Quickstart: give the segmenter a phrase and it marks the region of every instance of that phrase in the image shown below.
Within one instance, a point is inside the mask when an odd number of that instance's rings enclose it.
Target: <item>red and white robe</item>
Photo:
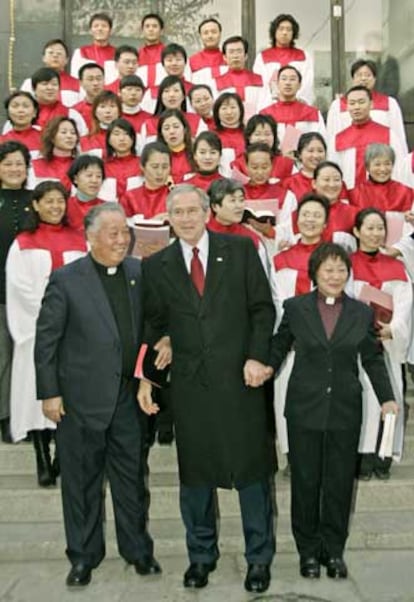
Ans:
[[[127,191],[125,195],[120,199],[120,203],[123,207],[128,218],[137,214],[143,216],[144,219],[151,219],[160,214],[167,212],[166,199],[169,193],[169,189],[166,185],[156,189],[148,189],[144,183],[142,186]]]
[[[283,101],[277,101],[261,110],[259,114],[270,115],[276,121],[278,128],[278,136],[279,140],[283,140],[284,133],[287,125],[291,125],[303,133],[314,132],[318,132],[325,139],[327,138],[326,127],[322,116],[319,110],[313,106],[297,100],[291,102]]]

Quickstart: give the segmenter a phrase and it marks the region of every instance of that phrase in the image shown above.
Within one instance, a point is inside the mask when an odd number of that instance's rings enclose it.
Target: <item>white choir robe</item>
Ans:
[[[408,148],[402,113],[399,105],[395,98],[374,92],[373,97],[373,107],[370,112],[370,118],[374,121],[390,128],[399,139],[401,148],[404,154],[408,154]],[[328,111],[326,127],[329,137],[333,136],[350,126],[352,122],[349,114],[344,105],[346,101],[342,98],[336,98],[332,103]]]
[[[9,330],[14,342],[11,382],[10,402],[11,430],[14,442],[24,439],[30,430],[56,429],[56,424],[45,417],[42,412],[42,403],[37,399],[34,357],[34,349],[36,326],[36,322],[40,309],[43,296],[52,268],[52,261],[50,251],[43,249],[30,249],[20,250],[18,242],[14,241],[9,251],[6,266],[7,288],[7,315]],[[69,263],[81,257],[86,253],[78,251],[70,251],[63,253],[64,263]]]
[[[407,277],[407,281],[396,280],[384,281],[380,289],[393,297],[393,317],[390,323],[393,338],[383,342],[385,362],[395,398],[400,410],[397,419],[393,451],[393,459],[400,461],[402,453],[404,430],[404,417],[402,365],[406,361],[411,337],[411,329],[413,305],[413,299],[412,286]],[[381,408],[371,383],[365,371],[360,364],[360,379],[363,389],[363,418],[359,446],[359,453],[375,453],[381,416]],[[358,279],[354,273],[353,278],[353,293],[355,298],[359,298],[362,285],[368,283]]]
[[[267,48],[257,54],[252,70],[262,76],[265,88],[269,90],[274,101],[277,96],[277,88],[271,84],[271,80],[275,80],[278,72],[280,68],[288,64],[298,69],[302,76],[302,80],[300,90],[298,96],[307,102],[311,104],[314,98],[314,93],[313,89],[314,83],[314,68],[313,59],[310,53],[301,49],[295,48]]]
[[[209,81],[212,87],[213,98],[218,98],[221,94],[230,92],[239,94],[242,100],[245,111],[245,123],[252,116],[256,114],[263,108],[268,105],[271,100],[269,93],[267,92],[259,75],[246,69],[241,71],[233,70],[229,70],[213,81]]]
[[[410,152],[403,160],[397,167],[397,171],[396,178],[399,181],[412,188],[414,188],[414,152]]]

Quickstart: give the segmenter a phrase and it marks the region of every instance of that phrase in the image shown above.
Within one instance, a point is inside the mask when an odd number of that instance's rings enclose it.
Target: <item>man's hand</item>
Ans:
[[[152,394],[152,385],[147,381],[141,379],[137,395],[137,399],[142,410],[145,414],[150,415],[155,414],[159,412],[159,406],[153,402],[151,392]]]
[[[245,363],[243,370],[244,379],[246,386],[257,387],[261,386],[271,375],[273,372],[273,370],[267,366],[256,360],[248,359]]]
[[[61,396],[46,399],[42,401],[42,411],[45,417],[54,422],[58,424],[61,420],[61,418],[65,413],[63,405],[63,400]]]
[[[384,420],[386,414],[391,413],[398,414],[399,412],[399,407],[397,403],[393,400],[391,400],[386,402],[381,405],[381,409],[382,419]]]
[[[382,341],[384,341],[389,340],[393,338],[391,327],[386,323],[379,321],[377,322],[378,326],[378,338]]]
[[[154,349],[158,352],[157,357],[154,363],[157,369],[162,370],[171,363],[172,359],[172,351],[171,344],[169,336],[164,336],[154,345]]]

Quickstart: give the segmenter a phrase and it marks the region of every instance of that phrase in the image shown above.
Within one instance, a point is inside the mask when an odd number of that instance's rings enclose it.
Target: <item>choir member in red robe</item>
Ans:
[[[85,97],[73,106],[73,110],[80,114],[84,121],[88,132],[92,129],[92,105],[94,100],[104,89],[104,69],[99,65],[92,62],[87,62],[79,70],[79,80]]]
[[[105,171],[104,164],[101,158],[93,155],[84,154],[77,157],[69,169],[68,176],[76,190],[75,194],[69,197],[67,207],[67,212],[68,222],[71,227],[77,230],[84,231],[84,218],[91,208],[104,202],[99,196],[101,187],[105,178]]]
[[[162,43],[161,39],[164,29],[164,22],[161,16],[155,13],[150,13],[143,16],[141,20],[141,28],[144,39],[144,45],[138,49],[139,55],[139,65],[137,74],[143,81],[146,87],[151,87],[158,84],[165,75],[165,71],[161,62],[161,55],[165,45]]]
[[[159,116],[167,109],[177,109],[181,110],[187,121],[190,127],[193,139],[202,131],[207,129],[206,125],[198,114],[187,112],[186,92],[182,81],[177,75],[168,75],[162,81],[158,89],[158,95],[153,117],[148,119],[143,127],[142,135],[144,144],[155,140],[157,135],[157,131]]]
[[[282,180],[281,184],[295,195],[296,199],[299,199],[312,191],[312,184],[314,175],[314,171],[321,162],[326,160],[327,145],[324,139],[318,132],[309,132],[302,135],[299,139],[296,154],[297,158],[300,163],[300,170],[297,172]]]
[[[106,133],[106,150],[105,171],[106,176],[105,183],[105,188],[110,191],[110,196],[108,200],[115,201],[119,201],[131,185],[132,179],[136,179],[141,173],[140,163],[136,153],[136,135],[133,126],[123,118],[119,118],[114,120],[109,126]]]
[[[282,318],[284,301],[289,298],[310,292],[313,287],[308,272],[308,262],[312,253],[322,241],[322,234],[328,220],[329,212],[329,202],[324,196],[311,192],[303,197],[300,201],[297,214],[297,228],[300,236],[298,242],[289,248],[274,256],[273,260],[272,281],[272,289],[274,291],[277,319],[279,325]],[[292,351],[288,356],[279,376],[274,382],[275,390],[274,394],[277,437],[278,445],[281,453],[288,454],[288,441],[286,425],[284,414],[287,385],[293,364],[294,352]],[[285,472],[288,476],[289,467]]]
[[[193,162],[196,169],[195,173],[189,174],[188,178],[185,182],[207,191],[212,182],[223,177],[219,171],[222,149],[221,141],[215,132],[208,131],[200,133],[194,142],[193,147]]]
[[[71,61],[71,76],[78,77],[79,70],[84,63],[94,62],[101,66],[107,75],[107,83],[113,78],[115,47],[109,43],[113,23],[112,19],[107,13],[94,13],[89,20],[89,27],[90,33],[93,39],[92,44],[85,45],[76,49],[73,53]]]
[[[141,186],[127,191],[125,195],[120,201],[128,218],[139,213],[145,219],[167,219],[166,199],[169,192],[169,183],[171,164],[171,154],[167,146],[160,142],[150,142],[144,148],[141,157],[141,166],[143,174],[143,182]]]
[[[32,76],[31,80],[33,91],[39,105],[39,110],[35,125],[39,126],[42,130],[48,122],[55,117],[62,116],[68,117],[69,112],[68,108],[64,106],[59,99],[60,85],[60,78],[58,73],[52,69],[45,67],[37,70]]]
[[[330,136],[328,142],[328,157],[340,165],[344,174],[344,180],[348,189],[353,188],[366,180],[366,172],[364,162],[365,148],[372,143],[390,144],[394,149],[398,161],[403,159],[403,151],[400,141],[394,132],[390,128],[372,120],[370,114],[372,102],[372,93],[364,86],[359,85],[349,89],[346,94],[347,106],[352,122],[350,126],[336,134]]]
[[[134,74],[123,78],[120,83],[120,89],[119,93],[122,104],[122,117],[131,123],[137,136],[137,152],[139,155],[143,147],[142,136],[142,129],[147,120],[153,116],[141,108],[141,103],[145,88],[142,79]]]
[[[117,95],[110,91],[104,89],[94,100],[92,104],[92,127],[88,135],[82,136],[80,140],[80,146],[83,153],[95,154],[96,156],[105,157],[106,139],[106,131],[112,121],[120,117],[122,111],[121,100]]]
[[[186,175],[194,171],[194,166],[192,158],[192,147],[191,130],[186,118],[180,110],[176,109],[168,109],[161,114],[159,119],[157,133],[158,133],[157,140],[165,144],[169,149],[171,153],[171,182],[174,184],[182,183]]]
[[[38,104],[36,100],[30,93],[22,91],[15,91],[5,99],[4,105],[8,119],[12,127],[7,132],[0,136],[0,143],[10,140],[14,140],[23,144],[29,149],[32,159],[36,158],[40,155],[41,141],[41,133],[39,129],[33,125],[36,121],[38,110]]]
[[[300,27],[296,19],[291,14],[280,14],[270,23],[269,34],[271,47],[261,51],[257,55],[252,70],[261,75],[265,86],[270,88],[270,92],[274,100],[277,96],[277,87],[273,85],[275,78],[275,74],[283,67],[289,64],[298,69],[302,76],[301,95],[306,102],[312,103],[314,95],[313,91],[314,77],[314,73],[313,60],[309,53],[295,46],[295,42],[299,36]]]
[[[277,83],[278,95],[277,100],[260,111],[263,114],[271,115],[278,124],[278,137],[283,140],[286,126],[290,125],[304,133],[312,131],[317,131],[326,139],[326,130],[323,118],[317,107],[308,104],[297,98],[300,92],[302,76],[299,70],[290,65],[286,65],[279,70],[277,76]]]
[[[203,46],[202,50],[197,52],[190,57],[189,62],[189,66],[191,70],[191,81],[195,84],[211,84],[214,79],[227,71],[227,67],[220,46],[222,27],[220,22],[216,19],[212,17],[208,17],[201,22],[198,27],[198,31]]]
[[[372,207],[384,212],[390,211],[405,213],[409,218],[413,207],[414,193],[412,188],[392,179],[392,174],[395,161],[395,152],[389,145],[383,144],[370,144],[365,151],[365,166],[369,176],[367,180],[349,192],[350,203],[361,209]]]
[[[222,46],[225,63],[228,65],[228,71],[225,73],[216,77],[214,84],[217,96],[227,92],[233,92],[239,95],[244,105],[246,117],[249,117],[257,113],[260,109],[268,104],[263,96],[264,94],[262,77],[246,68],[247,64],[248,43],[246,39],[240,36],[233,36],[226,39]]]
[[[214,130],[215,126],[213,112],[214,98],[212,92],[211,87],[206,84],[195,84],[190,90],[188,95],[191,106],[196,114],[198,114],[205,123],[209,130]]]
[[[66,117],[56,117],[48,123],[42,133],[42,144],[41,151],[42,157],[33,161],[32,165],[33,169],[33,180],[31,183],[31,187],[45,180],[59,180],[69,192],[71,188],[71,183],[67,173],[73,161],[77,154],[77,148],[79,140],[79,136],[75,121]]]
[[[239,95],[231,92],[225,92],[216,99],[213,109],[213,116],[215,124],[215,131],[220,138],[222,142],[223,151],[222,156],[222,165],[223,173],[226,177],[231,175],[231,164],[237,156],[245,151],[244,128],[244,108],[243,103]]]
[[[117,46],[114,57],[116,73],[116,78],[108,84],[105,85],[105,89],[109,90],[119,95],[120,83],[121,79],[126,76],[135,75],[138,67],[138,52],[132,45],[122,45],[118,47]]]
[[[60,100],[66,107],[71,107],[79,101],[80,84],[78,78],[72,76],[65,71],[69,57],[69,51],[67,46],[63,40],[59,39],[51,39],[43,46],[42,61],[45,66],[53,69],[58,72],[60,80]],[[30,77],[22,83],[21,89],[31,93],[33,93]]]
[[[403,119],[400,107],[396,99],[381,93],[375,89],[377,77],[377,66],[372,60],[359,59],[351,65],[351,76],[353,85],[362,85],[371,91],[372,100],[372,105],[370,115],[373,121],[380,123],[391,128],[401,142],[402,151],[406,154],[408,150]],[[330,135],[335,134],[351,125],[351,119],[348,111],[346,97],[342,96],[333,101],[329,109],[327,119],[327,129]]]
[[[400,407],[393,442],[393,457],[400,461],[402,452],[404,431],[404,401],[402,371],[402,366],[406,361],[411,338],[412,304],[412,285],[402,262],[381,252],[386,237],[387,229],[385,215],[377,209],[367,208],[359,212],[356,217],[354,232],[358,240],[358,250],[351,255],[352,264],[354,297],[359,298],[364,285],[368,285],[390,295],[393,309],[390,321],[376,317],[377,335],[384,349],[385,360],[395,399]],[[364,417],[359,449],[363,454],[358,476],[364,480],[369,480],[373,474],[380,479],[389,479],[392,458],[380,459],[378,455],[382,432],[381,422],[378,400],[366,374],[362,369],[361,377],[363,388]]]
[[[295,170],[294,161],[291,159],[282,155],[279,149],[279,142],[277,133],[278,126],[274,119],[269,115],[258,114],[251,117],[248,121],[244,130],[244,134],[246,147],[253,143],[260,142],[267,144],[271,149],[273,153],[271,177],[281,181],[282,184],[284,179],[291,175]],[[244,151],[232,162],[231,167],[238,172],[247,175],[247,169]]]
[[[43,416],[40,402],[37,397],[34,358],[35,326],[47,282],[52,271],[85,255],[87,251],[86,242],[84,236],[66,225],[66,207],[68,192],[59,182],[46,181],[39,184],[33,192],[32,205],[25,228],[15,239],[9,251],[6,265],[8,322],[14,343],[10,399],[11,411],[11,430],[14,441],[20,441],[30,433],[36,457],[38,485],[45,487],[56,484],[56,478],[59,473],[58,463],[51,461],[49,444],[56,425]]]

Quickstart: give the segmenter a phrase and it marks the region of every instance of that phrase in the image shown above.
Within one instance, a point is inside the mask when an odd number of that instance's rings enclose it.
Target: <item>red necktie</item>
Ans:
[[[199,257],[199,250],[196,246],[192,249],[193,253],[193,256],[191,260],[190,273],[193,283],[200,296],[203,296],[205,278],[204,273],[203,266]]]

